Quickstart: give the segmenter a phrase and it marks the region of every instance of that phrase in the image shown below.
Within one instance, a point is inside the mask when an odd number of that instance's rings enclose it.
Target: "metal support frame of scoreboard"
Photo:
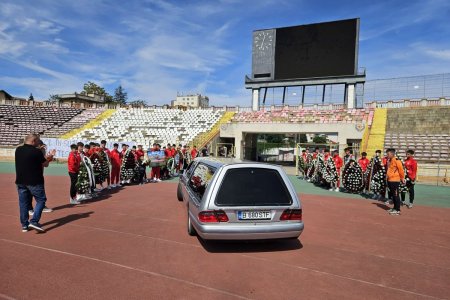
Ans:
[[[253,105],[252,103],[253,110],[259,110],[259,95],[263,88],[263,96],[262,103],[265,104],[268,88],[283,88],[283,96],[282,103],[284,104],[286,88],[289,87],[302,87],[301,99],[298,100],[304,105],[305,87],[310,86],[323,86],[324,91],[327,85],[345,84],[345,91],[344,102],[348,108],[354,108],[356,105],[356,98],[355,89],[357,84],[364,84],[366,79],[365,70],[359,74],[352,76],[347,76],[320,78],[299,79],[295,80],[271,81],[267,81],[253,80],[247,76],[245,79],[245,88],[253,90]],[[324,102],[324,98],[325,93],[322,94],[322,102]]]

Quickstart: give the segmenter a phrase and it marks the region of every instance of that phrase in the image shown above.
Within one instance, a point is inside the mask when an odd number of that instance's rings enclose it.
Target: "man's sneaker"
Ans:
[[[75,199],[70,199],[70,204],[76,205],[81,203]]]
[[[29,210],[28,212],[30,216],[33,216],[34,212],[34,210]]]
[[[409,209],[413,208],[413,204],[411,203],[407,206]]]
[[[96,188],[95,187],[94,192],[98,192],[102,191],[101,187],[100,189]]]
[[[45,206],[42,212],[47,213],[53,212],[53,209],[49,208]]]
[[[337,188],[336,187],[335,192],[339,192],[340,190],[341,189]]]
[[[39,223],[30,223],[28,227],[36,230],[40,232],[44,232],[45,231]]]
[[[111,185],[107,186],[108,191],[109,190],[113,189],[112,188]]]
[[[28,230],[28,226],[22,226],[22,232],[28,232],[29,228]]]
[[[333,191],[335,189],[331,188],[330,187],[329,191]]]
[[[394,209],[388,213],[391,215],[400,215],[400,211],[398,211]]]

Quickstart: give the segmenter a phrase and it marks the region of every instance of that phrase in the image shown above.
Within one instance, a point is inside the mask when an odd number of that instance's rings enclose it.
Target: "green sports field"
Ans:
[[[450,187],[434,186],[417,184],[415,189],[416,195],[415,204],[428,206],[443,207],[450,208]],[[331,196],[341,198],[349,198],[367,200],[367,199],[360,195],[344,193],[339,193],[321,188],[314,185],[303,180],[299,179],[295,176],[289,175],[290,178],[297,192],[304,194],[319,195]],[[54,176],[62,176],[67,175],[67,165],[54,163],[45,169],[45,175]],[[14,162],[0,162],[0,174],[11,174],[15,173]],[[178,181],[176,177],[168,182]]]

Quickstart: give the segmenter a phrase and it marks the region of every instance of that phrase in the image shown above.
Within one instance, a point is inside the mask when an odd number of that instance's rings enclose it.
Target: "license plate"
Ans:
[[[271,212],[269,211],[238,211],[238,219],[241,220],[270,220],[271,218]]]

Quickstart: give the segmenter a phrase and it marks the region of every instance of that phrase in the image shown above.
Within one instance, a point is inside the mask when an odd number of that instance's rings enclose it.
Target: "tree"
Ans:
[[[119,87],[116,88],[115,91],[113,98],[113,101],[119,104],[126,104],[127,100],[127,91],[126,93],[120,84]]]
[[[48,100],[48,101],[53,102],[57,102],[59,99],[58,95],[54,94],[50,94]]]
[[[307,138],[306,134],[300,134],[300,143],[307,143],[308,141],[307,142]]]
[[[313,139],[313,142],[317,144],[325,144],[327,143],[327,139],[326,135],[315,135]]]
[[[147,105],[147,103],[143,100],[135,100],[130,102],[127,104],[134,106],[142,106],[146,107]]]
[[[89,81],[83,85],[83,91],[80,93],[83,95],[93,94],[97,95],[104,96],[105,102],[111,102],[113,101],[113,97],[107,93],[103,87],[101,87],[93,82]]]
[[[94,83],[94,82],[89,81],[83,85],[83,91],[80,93],[84,95],[90,94],[94,94],[104,96],[108,95],[108,94],[103,87],[101,87]]]
[[[31,92],[30,95],[28,99],[30,101],[34,101],[34,98]]]
[[[105,96],[105,102],[113,102],[113,97],[107,93]]]
[[[283,136],[278,134],[267,134],[266,133],[265,138],[268,144],[269,143],[281,143],[283,140]]]

